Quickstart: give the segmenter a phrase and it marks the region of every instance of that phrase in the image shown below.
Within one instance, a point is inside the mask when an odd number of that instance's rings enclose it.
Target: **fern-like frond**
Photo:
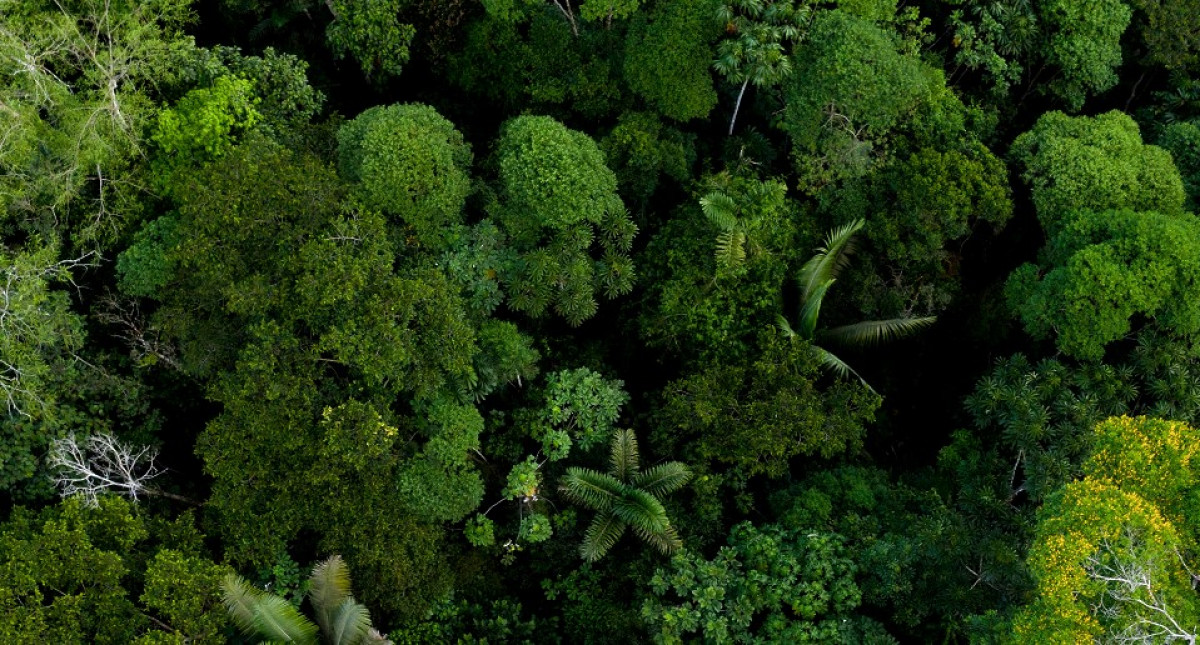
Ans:
[[[327,639],[331,638],[330,629],[335,611],[351,596],[351,582],[348,568],[340,555],[334,555],[316,565],[311,574],[308,595],[316,614],[317,622]]]
[[[248,635],[256,635],[272,642],[307,644],[316,644],[317,627],[285,599],[256,589],[236,574],[229,574],[222,580],[223,602],[234,623]]]
[[[745,243],[746,237],[742,231],[727,231],[717,235],[714,256],[719,267],[724,268],[737,267],[745,261],[746,255]]]
[[[627,482],[639,471],[639,462],[638,447],[635,435],[632,430],[618,430],[613,434],[610,459],[611,467],[610,473],[621,482]]]
[[[816,345],[811,346],[818,357],[823,367],[832,371],[840,377],[846,378],[852,375],[860,380],[869,389],[874,392],[873,388],[867,383],[865,379],[854,370],[850,366],[835,355],[828,351]]]
[[[626,529],[627,524],[611,513],[602,512],[597,514],[589,528],[581,545],[580,552],[583,558],[591,563],[601,559],[623,534]]]
[[[640,536],[646,542],[664,554],[670,554],[682,547],[682,542],[673,526],[668,525],[664,530],[658,532],[645,534]]]
[[[865,223],[863,219],[858,219],[830,231],[825,240],[824,246],[818,248],[816,254],[802,266],[798,276],[802,302],[807,301],[815,289],[836,276],[846,265],[855,248],[855,236]]]
[[[824,298],[828,290],[836,280],[831,279],[818,286],[802,304],[799,317],[797,333],[804,340],[813,340]]]
[[[574,502],[588,507],[598,511],[608,511],[619,498],[625,488],[618,480],[610,475],[579,467],[570,467],[561,479],[560,488],[566,498]]]
[[[875,345],[911,335],[922,329],[931,325],[936,321],[936,317],[919,317],[915,318],[900,318],[885,320],[866,321],[834,328],[822,332],[822,337],[844,345],[855,346],[868,346]]]
[[[668,462],[651,468],[634,476],[631,481],[632,485],[659,499],[681,488],[691,480],[692,474],[685,464],[678,462]]]
[[[332,615],[332,620],[327,627],[326,636],[329,645],[360,645],[364,640],[372,627],[371,620],[368,609],[351,598],[346,598]]]
[[[738,227],[737,206],[732,197],[722,192],[713,191],[707,194],[699,200],[702,211],[706,217],[723,231],[731,231]]]
[[[648,492],[627,486],[626,492],[612,506],[611,513],[628,524],[640,535],[655,533],[665,530],[670,524],[665,509],[659,501]]]

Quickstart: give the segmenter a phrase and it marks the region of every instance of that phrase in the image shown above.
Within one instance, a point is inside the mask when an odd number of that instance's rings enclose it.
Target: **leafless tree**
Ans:
[[[157,451],[148,447],[139,448],[124,444],[107,432],[89,436],[80,443],[74,435],[53,441],[48,459],[50,466],[55,470],[54,481],[63,497],[80,494],[88,506],[97,506],[99,494],[118,493],[136,501],[141,494],[160,496],[195,504],[193,500],[149,487],[147,483],[162,474],[163,470],[155,463]]]
[[[1124,626],[1108,634],[1104,640],[1115,643],[1170,643],[1181,642],[1195,645],[1198,634],[1197,626],[1186,627],[1177,620],[1162,589],[1166,563],[1158,562],[1146,555],[1136,532],[1128,529],[1122,540],[1115,544],[1106,539],[1089,559],[1086,566],[1088,575],[1091,579],[1105,583],[1105,591],[1092,608],[1092,613]],[[1176,556],[1187,569],[1181,555],[1177,551]]]
[[[103,323],[114,327],[118,330],[115,335],[123,340],[129,347],[132,358],[139,364],[160,363],[173,369],[181,369],[175,347],[161,338],[161,331],[147,321],[135,300],[121,297],[109,293],[100,300],[100,309],[96,319]]]

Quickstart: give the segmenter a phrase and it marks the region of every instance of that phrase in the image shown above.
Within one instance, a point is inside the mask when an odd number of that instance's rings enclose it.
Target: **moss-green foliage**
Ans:
[[[713,86],[710,68],[714,54],[713,45],[720,33],[720,24],[715,18],[718,0],[665,0],[649,12],[644,12],[631,23],[625,46],[624,76],[631,89],[648,102],[660,113],[670,118],[681,121],[706,117],[717,102],[717,96]]]
[[[812,20],[808,37],[795,53],[794,72],[785,86],[786,108],[782,125],[791,138],[802,185],[818,187],[835,179],[862,175],[870,169],[877,158],[886,151],[887,138],[891,131],[911,118],[922,105],[931,102],[945,91],[942,73],[900,50],[896,37],[870,21],[836,10],[819,12]]]
[[[1094,117],[1071,117],[1059,112],[1050,112],[1042,116],[1032,130],[1019,136],[1014,142],[1010,154],[1022,169],[1022,178],[1030,184],[1033,201],[1043,228],[1052,236],[1067,214],[1077,210],[1130,209],[1136,211],[1156,211],[1166,214],[1180,213],[1184,202],[1183,184],[1169,152],[1157,147],[1143,144],[1137,124],[1128,115],[1113,111]]]
[[[252,128],[261,117],[256,108],[252,83],[245,79],[223,76],[216,79],[210,87],[193,89],[174,106],[159,113],[152,139],[167,157],[175,156],[194,164],[224,155],[234,143],[234,133]]]
[[[454,126],[429,106],[413,104],[371,108],[341,127],[338,134],[339,169],[346,179],[361,183],[361,194],[365,206],[394,215],[414,231],[419,240],[428,245],[435,245],[450,225],[458,222],[470,187],[469,170],[472,157],[470,149]]]
[[[500,202],[492,207],[496,219],[506,233],[511,246],[522,255],[505,279],[509,289],[509,307],[539,317],[551,307],[575,326],[595,314],[598,294],[610,299],[630,292],[634,280],[633,265],[627,255],[636,229],[617,194],[616,176],[605,164],[603,153],[591,138],[546,116],[519,117],[506,123],[497,146],[496,160],[499,171]],[[601,257],[594,257],[592,247],[597,247]]]
[[[783,528],[774,524],[758,527],[745,523],[734,526],[725,545],[711,561],[687,551],[674,556],[669,569],[659,569],[649,582],[653,595],[641,609],[657,642],[677,643],[695,633],[712,642],[830,642],[846,636],[847,619],[859,604],[862,596],[854,581],[857,566],[848,556],[840,536]]]
[[[1200,223],[1190,214],[1175,215],[1121,210],[1097,212],[1083,211],[1063,222],[1051,238],[1040,266],[1026,263],[1011,275],[1006,286],[1006,297],[1029,333],[1039,338],[1054,337],[1058,349],[1075,357],[1097,360],[1103,356],[1105,345],[1130,333],[1136,314],[1154,319],[1161,327],[1184,337],[1200,332],[1200,307],[1196,305],[1200,292]]]

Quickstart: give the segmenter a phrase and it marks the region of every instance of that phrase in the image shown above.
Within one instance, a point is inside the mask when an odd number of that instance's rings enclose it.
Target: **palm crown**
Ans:
[[[786,335],[808,341],[824,366],[843,377],[852,374],[869,387],[865,380],[847,364],[831,352],[817,345],[816,340],[827,340],[850,346],[868,346],[907,336],[935,322],[937,317],[903,317],[884,320],[870,320],[822,330],[817,329],[820,310],[824,298],[839,272],[845,268],[855,247],[855,236],[864,225],[864,220],[858,219],[828,232],[823,246],[818,248],[816,254],[804,264],[799,273],[800,306],[797,324],[794,328],[782,314],[777,322]]]
[[[612,440],[611,465],[608,473],[577,467],[569,468],[561,483],[561,490],[568,499],[597,511],[579,551],[587,561],[597,561],[608,551],[630,526],[644,540],[666,554],[681,548],[682,544],[659,499],[683,486],[691,479],[691,471],[681,462],[668,462],[643,471],[639,468],[636,438],[631,430],[617,430]]]
[[[325,642],[331,645],[391,645],[390,641],[373,628],[367,608],[354,600],[351,594],[348,568],[340,556],[335,555],[315,566],[309,581],[308,598],[316,614],[316,625],[284,598],[258,589],[236,574],[230,574],[222,581],[223,601],[234,623],[249,635],[256,635],[271,643],[317,644],[319,630]]]

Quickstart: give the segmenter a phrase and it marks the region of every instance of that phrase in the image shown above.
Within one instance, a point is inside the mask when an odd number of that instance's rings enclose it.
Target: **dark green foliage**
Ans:
[[[1195,214],[1200,203],[1200,125],[1196,122],[1179,122],[1165,126],[1156,143],[1170,153],[1183,181],[1183,188],[1186,196],[1185,209]]]
[[[691,168],[695,161],[694,138],[662,124],[653,114],[642,112],[629,112],[621,115],[618,125],[599,142],[608,164],[615,174],[621,191],[625,196],[641,201],[648,200],[662,181],[664,175],[680,183],[688,181]]]
[[[761,338],[762,353],[733,364],[708,366],[667,386],[656,423],[655,441],[662,449],[691,463],[713,469],[720,463],[730,465],[747,474],[765,474],[774,478],[785,474],[791,457],[814,454],[826,458],[860,449],[865,423],[872,420],[880,399],[860,382],[835,381],[827,387],[821,387],[821,362],[807,343],[791,341],[774,332],[765,332]]]
[[[649,583],[654,596],[643,605],[643,613],[657,642],[681,642],[686,635],[698,633],[709,642],[833,642],[849,637],[847,619],[860,602],[861,594],[854,581],[857,566],[848,556],[839,536],[766,525],[760,528],[745,522],[733,527],[727,543],[711,561],[686,551],[673,557],[670,569],[659,569]]]
[[[631,89],[646,100],[662,115],[680,121],[706,117],[718,101],[710,71],[714,42],[720,33],[720,23],[714,16],[719,5],[718,0],[665,0],[658,3],[654,10],[640,14],[631,24],[625,46],[624,75]]]
[[[358,60],[363,73],[367,78],[379,83],[400,74],[409,57],[409,48],[415,33],[414,26],[399,22],[399,14],[406,3],[402,0],[329,0],[328,7],[336,19],[327,28],[326,37],[330,48],[338,58],[343,58],[348,55]]]

